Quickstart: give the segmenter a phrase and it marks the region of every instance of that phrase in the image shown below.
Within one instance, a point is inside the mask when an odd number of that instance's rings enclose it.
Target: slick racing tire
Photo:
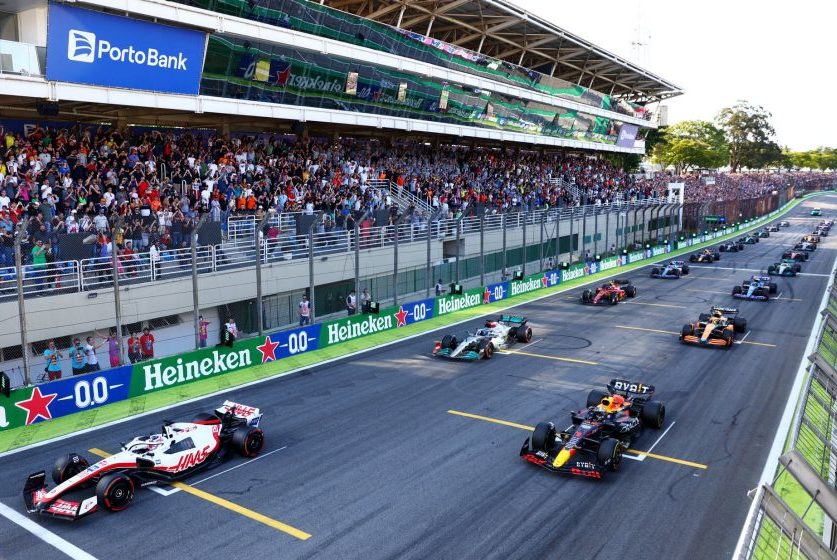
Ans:
[[[747,332],[747,320],[743,318],[739,317],[735,317],[733,320],[733,327],[735,332],[741,334]]]
[[[523,343],[527,343],[531,341],[532,337],[532,329],[527,326],[522,328],[518,328],[516,333],[515,333],[517,341]]]
[[[681,271],[682,273],[682,275],[688,275],[689,273],[689,267],[687,266],[683,266]]]
[[[658,401],[647,401],[641,410],[640,416],[643,426],[659,429],[663,426],[665,419],[665,408],[664,404]]]
[[[130,504],[134,497],[134,483],[127,475],[120,473],[115,473],[107,475],[100,479],[96,486],[96,494],[98,503],[111,512],[116,512],[126,509]]]
[[[697,257],[695,255],[690,255],[689,260],[689,261],[693,263],[698,261]]]
[[[81,472],[89,466],[89,462],[82,456],[76,453],[70,453],[60,456],[55,462],[52,472],[52,478],[57,486]]]
[[[793,267],[794,272],[798,274],[799,273],[801,272],[801,265],[797,264],[796,263]]]
[[[616,472],[619,469],[622,458],[622,448],[618,439],[612,438],[605,438],[600,444],[597,453],[597,461],[600,466],[606,466],[608,470]]]
[[[611,305],[615,305],[618,303],[619,299],[618,295],[615,293],[611,293],[610,296],[609,301]]]
[[[726,246],[723,246],[723,245],[719,247],[719,251],[722,252],[726,252],[727,250]]]
[[[770,294],[774,294],[777,293],[777,284],[775,283],[769,283],[769,292]]]
[[[660,273],[660,269],[657,267],[652,267],[650,272],[651,276],[659,275]]]
[[[489,340],[482,340],[479,345],[479,348],[482,352],[484,359],[489,360],[493,355],[494,351],[494,347],[493,343]]]
[[[724,348],[727,349],[731,348],[734,342],[734,334],[727,330],[722,331],[722,338],[726,344]]]
[[[716,251],[713,255],[713,260],[716,261],[720,260],[720,254],[717,252]]]
[[[767,274],[769,275],[773,275],[778,274],[778,270],[774,265],[773,267],[772,265],[767,268]]]
[[[734,286],[732,290],[732,295],[737,295],[742,293],[742,291],[743,291],[741,286]]]
[[[675,278],[680,278],[681,276],[681,271],[678,269],[674,269],[673,272],[673,274]]]
[[[458,344],[455,336],[449,335],[445,335],[442,339],[441,343],[441,347],[444,348],[455,349]]]
[[[582,303],[588,303],[592,302],[593,298],[593,294],[592,290],[588,289],[587,289],[583,291],[581,298]]]
[[[685,337],[693,334],[694,330],[691,324],[687,324],[682,327],[681,332],[680,339],[684,341]]]
[[[586,407],[590,407],[598,405],[604,397],[608,396],[610,394],[608,392],[596,389],[594,389],[589,391],[586,402]]]
[[[264,434],[262,430],[256,427],[250,426],[242,426],[233,431],[232,445],[242,456],[250,458],[257,456],[264,444]]]
[[[632,298],[636,297],[637,293],[637,289],[634,285],[629,285],[625,287],[625,293],[628,298]]]
[[[549,451],[554,444],[556,433],[553,423],[549,422],[540,422],[534,429],[530,442],[530,448],[534,451]]]

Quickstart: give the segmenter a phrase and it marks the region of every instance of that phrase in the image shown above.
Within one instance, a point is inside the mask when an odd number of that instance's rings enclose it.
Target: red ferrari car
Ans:
[[[582,303],[591,305],[604,304],[614,305],[625,298],[634,298],[637,294],[637,290],[635,286],[631,284],[630,280],[624,279],[615,279],[595,289],[595,293],[592,289],[587,289],[582,293],[581,300]]]

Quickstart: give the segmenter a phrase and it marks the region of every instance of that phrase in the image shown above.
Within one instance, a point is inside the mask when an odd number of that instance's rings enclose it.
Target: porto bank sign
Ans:
[[[49,8],[46,73],[48,80],[82,83],[93,85],[195,95],[198,93],[207,36],[202,32],[116,16],[60,4],[52,3]]]

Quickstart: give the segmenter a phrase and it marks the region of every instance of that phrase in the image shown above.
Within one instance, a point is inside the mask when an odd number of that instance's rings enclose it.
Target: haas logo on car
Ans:
[[[201,449],[184,455],[183,455],[175,466],[171,470],[175,472],[179,472],[200,464],[207,458],[211,451],[211,447],[208,445]]]
[[[623,381],[616,381],[614,384],[614,389],[634,393],[643,394],[648,391],[648,387],[647,387],[640,383],[631,383]]]

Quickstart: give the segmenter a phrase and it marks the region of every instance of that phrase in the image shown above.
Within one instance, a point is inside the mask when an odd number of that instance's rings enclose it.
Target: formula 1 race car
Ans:
[[[764,228],[769,232],[777,232],[779,231],[779,227],[777,225],[773,224],[769,225]]]
[[[599,479],[608,471],[617,471],[621,463],[622,455],[641,434],[644,427],[660,429],[665,423],[665,406],[661,401],[652,400],[655,387],[631,381],[614,379],[607,386],[607,391],[591,390],[588,394],[585,409],[571,412],[571,425],[561,432],[557,432],[552,422],[542,422],[537,425],[530,437],[526,439],[520,451],[520,458],[553,472]]]
[[[833,224],[833,220],[824,220],[819,223],[817,227],[821,229],[825,229],[829,232]]]
[[[822,216],[822,212],[821,208],[817,207],[816,207],[811,211],[810,215],[813,216]]]
[[[496,350],[505,349],[518,342],[526,343],[532,340],[532,330],[529,326],[525,317],[503,315],[496,320],[487,320],[484,327],[479,329],[474,333],[466,333],[462,338],[452,335],[446,335],[439,341],[435,341],[432,355],[441,358],[474,361],[481,358],[490,359]]]
[[[630,280],[624,279],[616,279],[599,287],[594,291],[590,289],[585,289],[581,296],[581,302],[585,304],[606,304],[613,305],[627,298],[632,298],[637,296],[637,288],[631,284]]]
[[[769,275],[794,277],[801,272],[801,265],[796,261],[792,259],[782,259],[780,262],[769,265],[767,271]]]
[[[777,285],[771,282],[771,276],[765,276],[753,275],[750,280],[743,281],[741,285],[734,286],[732,290],[732,296],[739,299],[743,299],[759,301],[769,301],[771,295],[777,293]]]
[[[759,243],[759,239],[757,236],[751,235],[747,235],[737,240],[737,243],[742,244],[754,244]]]
[[[683,275],[687,275],[689,272],[689,266],[683,261],[670,261],[661,267],[657,266],[651,268],[650,275],[652,278],[673,279],[678,279]]]
[[[681,330],[680,341],[686,344],[691,344],[729,348],[734,344],[735,334],[745,333],[747,329],[747,320],[737,316],[738,310],[734,308],[712,307],[709,314],[700,314],[697,322],[684,325]]]
[[[721,258],[719,252],[714,252],[710,249],[704,249],[702,252],[693,254],[689,256],[689,261],[693,263],[709,263],[717,261]]]
[[[830,231],[828,228],[821,227],[817,227],[811,234],[817,236],[821,237],[827,237]]]
[[[794,245],[793,249],[797,251],[801,251],[810,252],[816,250],[817,246],[815,243],[807,242],[801,242]]]
[[[759,238],[768,238],[770,237],[770,233],[768,229],[764,228],[755,232],[755,235]]]
[[[779,227],[790,227],[790,225],[788,221],[783,220],[778,223]]]
[[[785,251],[782,254],[782,259],[788,259],[793,260],[799,262],[808,261],[809,257],[808,253],[803,251],[798,250],[794,249]]]
[[[164,421],[162,433],[136,437],[123,446],[120,452],[90,465],[84,457],[76,453],[65,454],[56,460],[51,475],[56,486],[49,490],[45,484],[46,472],[42,471],[29,475],[24,487],[23,498],[28,512],[68,520],[75,520],[93,513],[101,508],[114,512],[123,510],[130,505],[138,487],[178,481],[194,473],[217,465],[236,452],[245,457],[255,457],[264,445],[264,435],[259,426],[262,415],[259,409],[226,401],[213,414],[201,413],[191,422]],[[73,496],[82,490],[95,487],[94,496],[81,499]]]
[[[744,245],[739,242],[727,242],[721,244],[718,248],[718,252],[738,252],[744,250]]]
[[[801,241],[813,244],[818,244],[821,240],[819,236],[815,234],[811,235],[806,235],[801,238]]]

